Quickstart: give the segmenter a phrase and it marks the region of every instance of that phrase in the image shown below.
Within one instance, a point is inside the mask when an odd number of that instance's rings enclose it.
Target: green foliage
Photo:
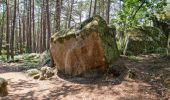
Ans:
[[[27,54],[19,55],[15,56],[15,60],[21,60],[23,62],[21,66],[25,67],[27,69],[36,68],[37,66],[40,62],[40,55],[35,53],[31,53],[33,54]]]
[[[114,23],[115,23],[119,24],[116,26],[118,26],[118,30],[127,30],[133,27],[138,26],[144,26],[148,25],[151,20],[151,18],[155,15],[156,15],[160,18],[162,18],[164,15],[165,14],[164,7],[167,5],[166,0],[122,0],[122,6],[120,10],[121,11],[118,11],[116,15],[117,15],[116,18],[112,19],[113,24]]]
[[[6,61],[6,55],[2,54],[1,56],[0,54],[0,60],[5,61]]]

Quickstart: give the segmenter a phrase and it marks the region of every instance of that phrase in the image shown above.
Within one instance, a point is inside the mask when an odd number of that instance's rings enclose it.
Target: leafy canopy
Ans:
[[[126,30],[136,26],[142,26],[140,25],[144,26],[149,25],[149,24],[151,21],[153,16],[155,16],[155,15],[159,17],[159,18],[163,18],[163,17],[165,13],[165,12],[164,8],[167,4],[166,0],[121,0],[120,5],[121,3],[120,9],[117,13],[115,18],[112,19],[113,24],[114,23],[115,23],[119,24],[117,25],[119,30]]]

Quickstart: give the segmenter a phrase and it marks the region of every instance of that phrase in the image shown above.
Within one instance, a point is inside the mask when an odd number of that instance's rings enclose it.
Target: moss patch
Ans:
[[[137,27],[139,28],[135,28],[131,30],[128,34],[129,34],[129,41],[127,51],[128,54],[133,54],[137,55],[135,54],[147,53],[151,53],[158,52],[157,50],[160,48],[166,48],[166,42],[167,38],[166,37],[160,29],[153,27]]]
[[[109,27],[107,25],[105,20],[101,17],[97,15],[95,16],[94,16],[91,18],[86,20],[81,26],[83,29],[87,28],[85,29],[90,28],[97,29],[97,30],[102,41],[102,45],[104,50],[105,57],[108,64],[109,64],[113,61],[119,57],[119,54],[116,43],[115,38],[114,39],[111,32],[109,32]]]

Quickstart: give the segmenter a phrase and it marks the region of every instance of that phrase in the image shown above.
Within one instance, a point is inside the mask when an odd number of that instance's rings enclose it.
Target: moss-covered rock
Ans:
[[[53,76],[54,76],[54,72],[53,68],[46,66],[45,66],[41,68],[41,76],[46,77],[44,78],[49,78]]]
[[[73,27],[69,29],[62,31],[58,32],[52,36],[50,40],[51,42],[51,47],[50,51],[51,53],[57,68],[59,72],[62,72],[66,74],[75,75],[79,75],[84,73],[92,69],[102,69],[104,72],[104,69],[116,59],[119,57],[119,54],[113,33],[109,32],[109,28],[104,20],[99,16],[94,16],[84,21],[81,25]]]
[[[126,54],[136,54],[134,55],[144,53],[163,52],[166,52],[166,43],[167,39],[165,35],[163,33],[159,28],[151,27],[136,27],[138,28],[134,28],[128,32],[128,41],[127,50]]]
[[[3,79],[5,78],[0,78],[0,95],[1,97],[4,96],[8,95],[7,87],[8,83],[7,80]]]
[[[28,77],[29,76],[34,76],[38,74],[39,74],[40,71],[37,69],[31,69],[27,70]]]

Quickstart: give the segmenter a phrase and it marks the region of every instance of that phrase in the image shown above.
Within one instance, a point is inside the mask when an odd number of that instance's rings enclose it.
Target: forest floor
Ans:
[[[19,63],[10,63],[0,62],[0,76],[8,80],[8,87],[9,95],[0,99],[5,100],[170,100],[170,91],[168,91],[168,85],[170,88],[170,58],[161,56],[156,54],[151,54],[149,55],[143,55],[131,57],[122,56],[116,63],[122,65],[124,65],[130,69],[133,73],[134,78],[121,80],[118,78],[114,78],[110,75],[101,78],[95,79],[91,78],[91,79],[76,77],[60,77],[56,75],[50,79],[42,81],[33,79],[27,76],[22,67]],[[119,80],[117,83],[115,80]],[[110,77],[108,82],[108,77]]]

